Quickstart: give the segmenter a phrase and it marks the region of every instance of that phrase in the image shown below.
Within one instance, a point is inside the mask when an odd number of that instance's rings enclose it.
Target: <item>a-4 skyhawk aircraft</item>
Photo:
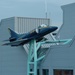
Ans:
[[[46,35],[58,29],[58,27],[54,26],[48,26],[44,24],[41,25],[37,28],[27,33],[23,34],[18,34],[9,28],[8,28],[10,32],[11,37],[7,40],[3,40],[5,41],[9,41],[8,43],[2,44],[5,45],[18,46],[23,45],[29,42],[30,42],[30,41],[35,39],[37,42],[43,40],[45,35]]]

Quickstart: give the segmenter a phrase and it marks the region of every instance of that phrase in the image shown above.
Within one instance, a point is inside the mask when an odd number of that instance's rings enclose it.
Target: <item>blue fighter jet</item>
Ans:
[[[8,29],[10,33],[11,37],[7,40],[3,40],[5,41],[9,41],[9,42],[2,44],[4,45],[17,46],[23,45],[26,44],[32,40],[34,40],[34,39],[38,42],[44,39],[45,39],[44,36],[58,29],[58,27],[54,26],[48,26],[44,24],[43,24],[38,27],[39,28],[34,29],[31,31],[27,33],[23,34],[18,34],[9,28]]]

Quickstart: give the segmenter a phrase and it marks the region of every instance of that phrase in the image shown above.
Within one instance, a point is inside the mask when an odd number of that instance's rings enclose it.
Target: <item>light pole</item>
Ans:
[[[45,0],[45,16],[47,19],[47,0]]]

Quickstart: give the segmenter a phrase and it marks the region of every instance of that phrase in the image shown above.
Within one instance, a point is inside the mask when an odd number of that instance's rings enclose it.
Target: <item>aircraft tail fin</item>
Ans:
[[[17,38],[18,36],[18,34],[9,28],[8,29],[11,36],[11,38]]]

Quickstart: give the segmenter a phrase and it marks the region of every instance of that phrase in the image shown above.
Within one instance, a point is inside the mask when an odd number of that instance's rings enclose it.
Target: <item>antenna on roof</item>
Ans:
[[[45,15],[47,19],[47,0],[45,0]]]

